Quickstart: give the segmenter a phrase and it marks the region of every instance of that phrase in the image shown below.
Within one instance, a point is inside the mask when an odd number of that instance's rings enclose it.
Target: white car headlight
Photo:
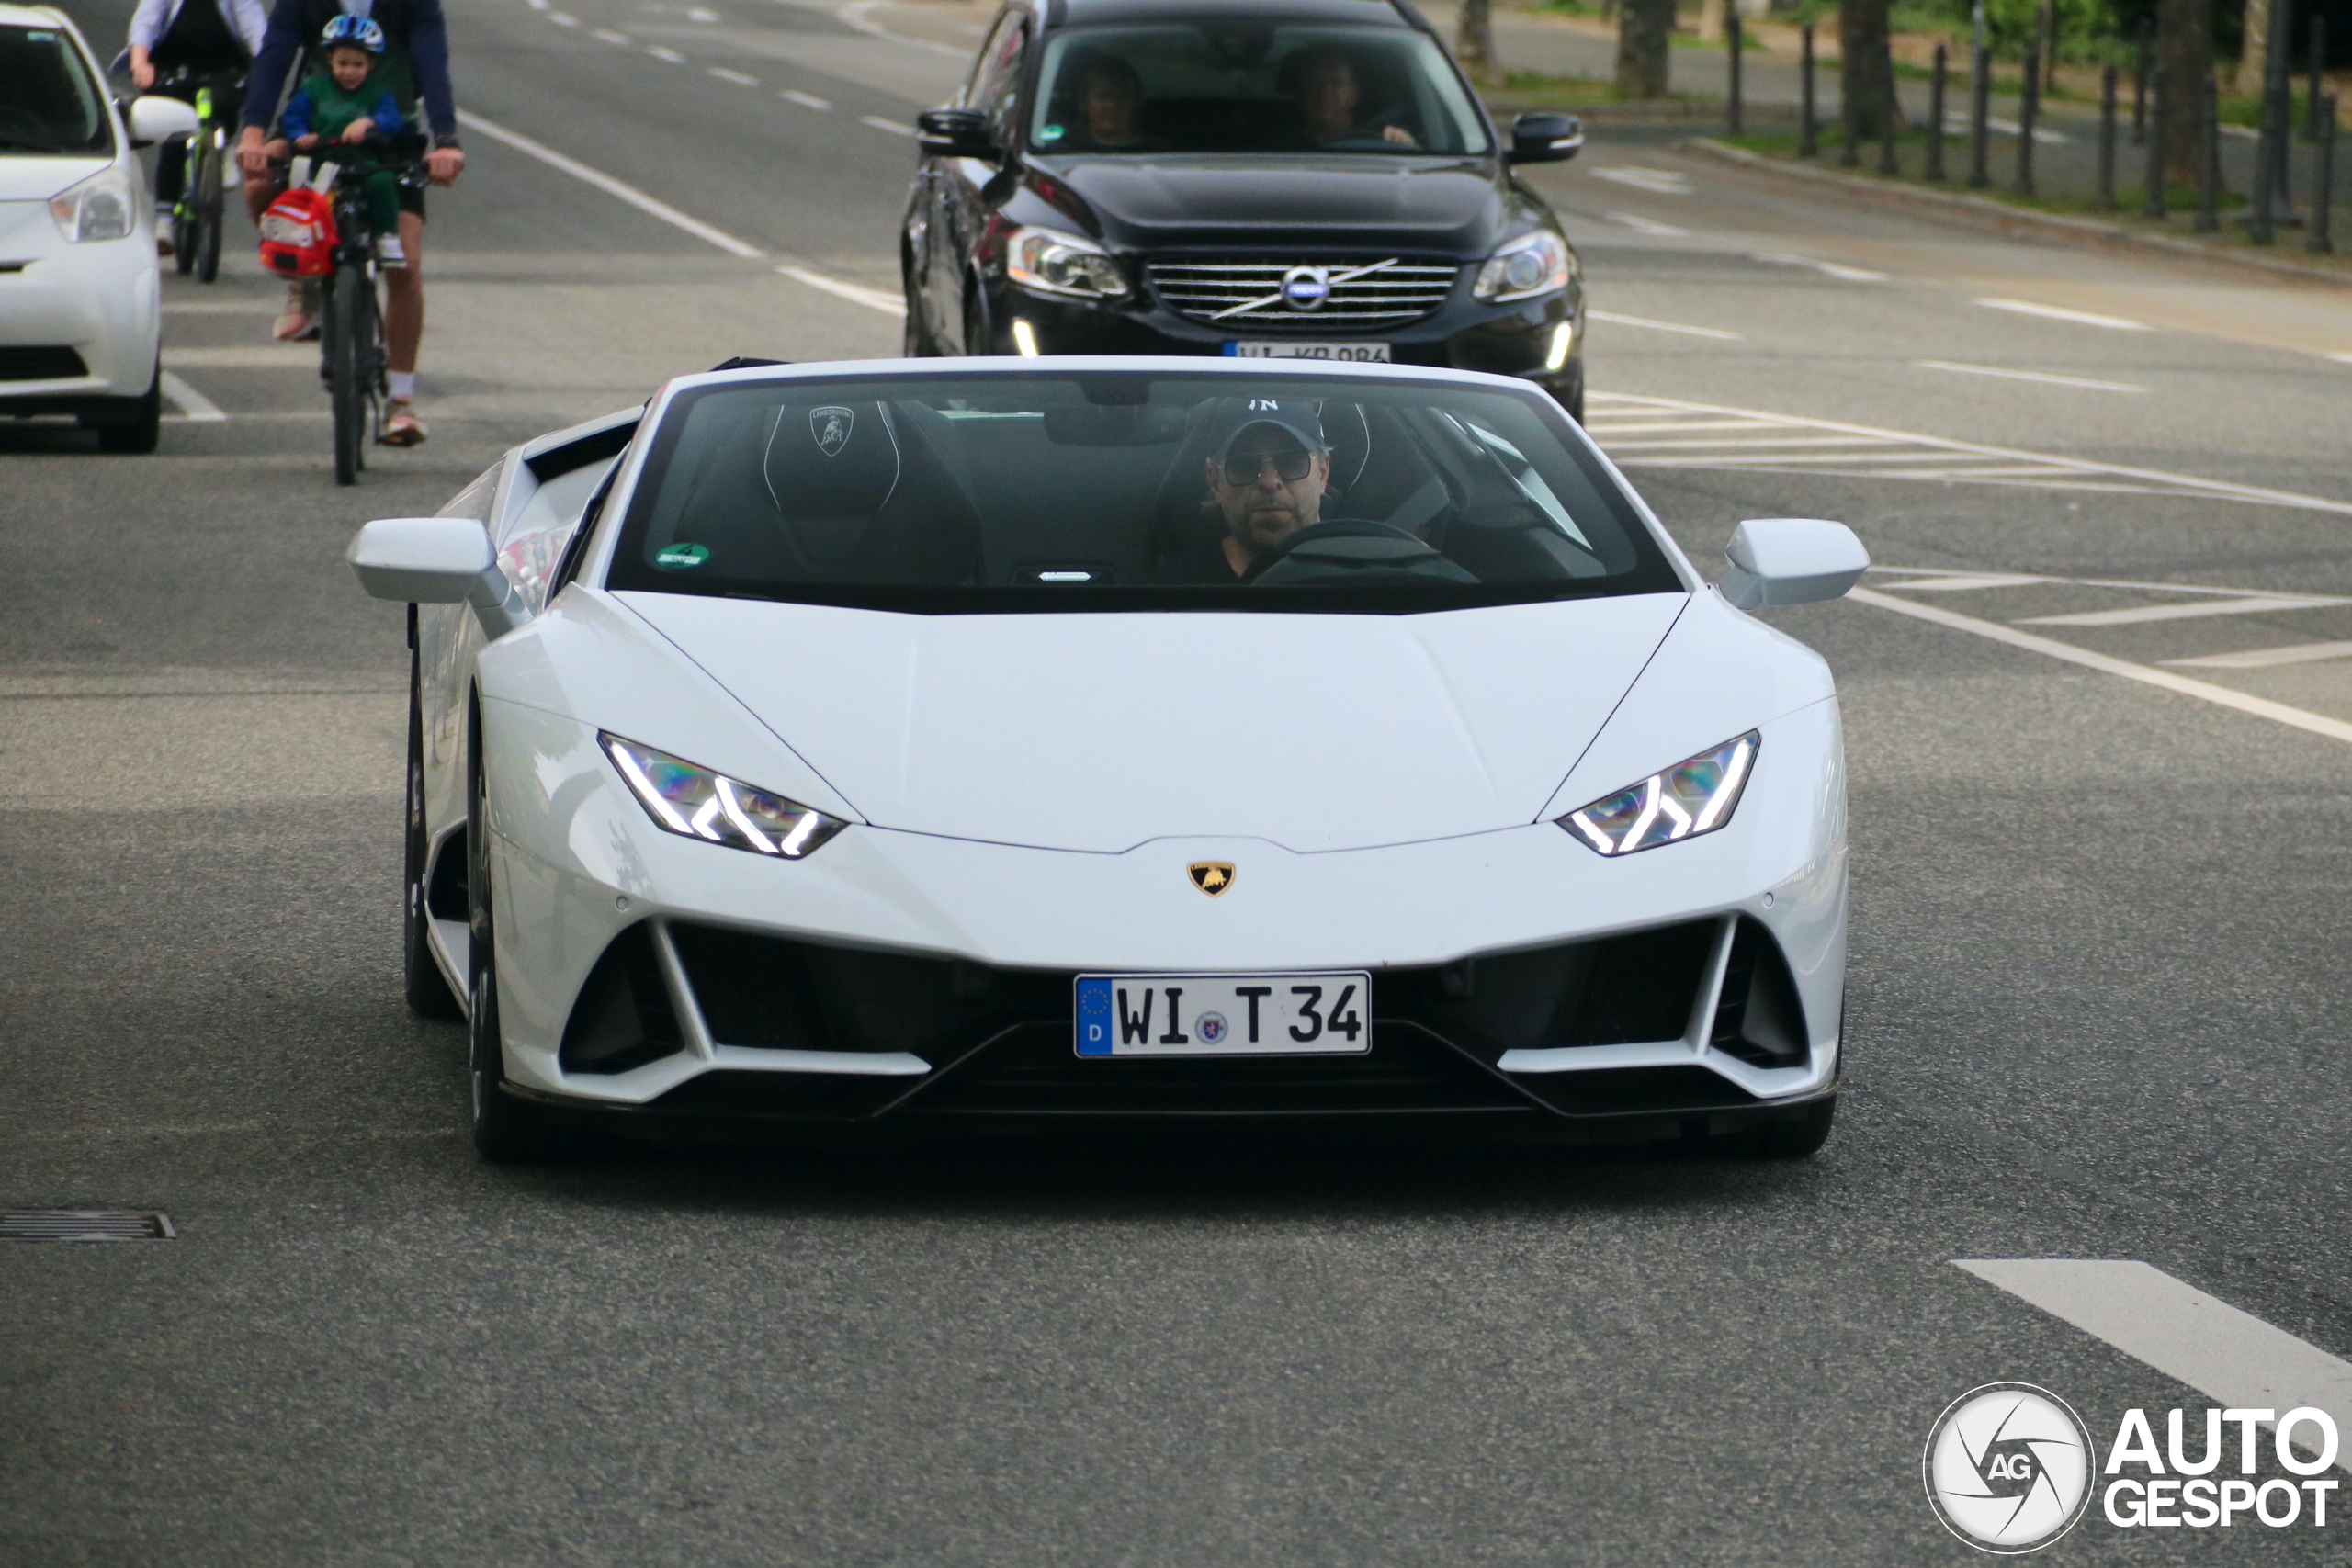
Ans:
[[[810,854],[848,825],[842,820],[643,745],[601,732],[599,738],[616,767],[657,825],[668,831],[741,850],[790,859]]]
[[[1129,289],[1119,265],[1099,245],[1082,237],[1047,230],[1023,227],[1013,230],[1007,244],[1007,272],[1012,281],[1033,291],[1065,298],[1102,299],[1125,296]]]
[[[1539,230],[1502,246],[1483,265],[1474,286],[1475,298],[1505,303],[1564,288],[1576,271],[1573,256],[1563,239],[1551,231]]]
[[[50,211],[68,243],[122,239],[133,232],[136,207],[130,180],[120,168],[106,168],[51,199]]]
[[[1555,820],[1602,856],[1621,855],[1699,836],[1724,826],[1730,819],[1751,770],[1761,738],[1752,730]]]

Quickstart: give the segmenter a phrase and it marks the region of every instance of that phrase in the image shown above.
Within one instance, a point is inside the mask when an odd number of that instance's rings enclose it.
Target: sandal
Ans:
[[[424,423],[415,415],[411,400],[392,400],[386,406],[387,416],[379,440],[380,444],[399,447],[413,447],[423,444],[428,438],[429,431]]]

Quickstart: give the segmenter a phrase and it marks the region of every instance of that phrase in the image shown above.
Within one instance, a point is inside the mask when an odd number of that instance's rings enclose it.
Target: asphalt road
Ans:
[[[403,1013],[396,967],[401,646],[397,610],[361,599],[340,558],[358,520],[433,508],[508,444],[739,352],[800,359],[895,353],[893,239],[912,152],[897,126],[952,85],[981,8],[490,0],[455,17],[461,102],[489,122],[609,174],[761,254],[733,254],[475,130],[465,182],[434,197],[424,404],[435,438],[336,491],[311,356],[266,343],[275,290],[241,253],[212,288],[167,278],[166,365],[220,419],[174,421],[153,458],[100,457],[73,434],[0,430],[0,1206],[165,1210],[176,1241],[0,1247],[0,1562],[152,1565],[1894,1563],[1967,1561],[1922,1497],[1919,1450],[1939,1411],[1975,1384],[2021,1379],[2072,1401],[2103,1449],[2127,1411],[2223,1403],[1955,1265],[1965,1258],[2140,1259],[2336,1357],[2352,1355],[2345,986],[2352,659],[2301,656],[2352,632],[2351,296],[1949,230],[1631,142],[1544,175],[1589,264],[1594,429],[1702,559],[1743,515],[1841,517],[1887,568],[1856,601],[1777,616],[1837,666],[1849,730],[1855,903],[1848,1084],[1836,1140],[1805,1164],[1225,1144],[1119,1148],[964,1145],[888,1156],[630,1155],[527,1171],[483,1167],[465,1145],[460,1034]],[[2351,1525],[2125,1530],[2093,1514],[2048,1561],[2344,1563]],[[118,36],[127,6],[79,0],[93,33]]]

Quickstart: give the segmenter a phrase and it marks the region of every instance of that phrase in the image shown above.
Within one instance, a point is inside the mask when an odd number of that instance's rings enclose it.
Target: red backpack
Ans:
[[[333,254],[338,239],[331,201],[324,193],[308,188],[292,188],[278,196],[263,215],[259,227],[261,238],[260,255],[265,265],[280,275],[295,277],[323,276],[333,270]]]

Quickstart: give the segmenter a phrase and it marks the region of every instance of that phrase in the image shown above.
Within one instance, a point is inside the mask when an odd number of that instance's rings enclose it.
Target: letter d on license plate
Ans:
[[[1365,971],[1223,976],[1201,975],[1080,976],[1075,982],[1076,1054],[1085,1057],[1152,1057],[1366,1054],[1371,1048],[1370,976]]]

